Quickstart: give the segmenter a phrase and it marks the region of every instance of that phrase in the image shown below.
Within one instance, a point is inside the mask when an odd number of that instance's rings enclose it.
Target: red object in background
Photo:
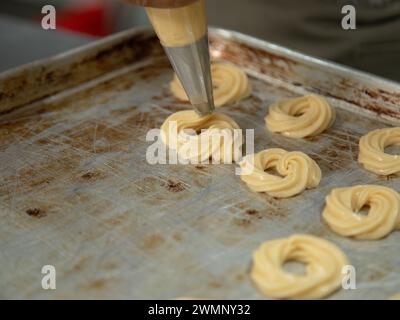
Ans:
[[[56,20],[57,28],[63,28],[71,31],[76,32],[82,33],[94,36],[106,36],[112,32],[111,28],[109,24],[108,17],[106,10],[106,6],[101,1],[97,4],[94,4],[82,7],[70,8],[66,8],[62,10],[57,10],[57,16]]]

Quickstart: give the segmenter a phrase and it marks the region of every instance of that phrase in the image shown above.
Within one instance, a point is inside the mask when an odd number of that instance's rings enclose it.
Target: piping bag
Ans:
[[[166,53],[177,76],[181,82],[191,104],[199,115],[204,116],[214,111],[213,88],[212,84],[208,40],[205,0],[126,0],[126,1],[146,6],[146,12],[157,35]]]

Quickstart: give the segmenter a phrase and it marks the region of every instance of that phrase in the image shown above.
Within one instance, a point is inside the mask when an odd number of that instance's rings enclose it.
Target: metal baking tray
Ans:
[[[339,290],[328,298],[335,299],[385,298],[400,291],[400,232],[394,232],[381,241],[357,241],[337,236],[320,220],[325,196],[334,187],[374,183],[400,190],[400,179],[393,177],[382,178],[361,169],[356,161],[360,136],[371,130],[400,123],[400,85],[328,62],[316,59],[239,33],[217,29],[210,30],[211,53],[214,59],[231,61],[250,74],[253,92],[250,98],[218,109],[236,120],[242,129],[255,129],[255,151],[271,147],[278,147],[306,152],[319,163],[323,176],[320,186],[289,199],[279,199],[250,191],[235,173],[235,165],[149,165],[145,160],[146,149],[152,143],[145,140],[147,130],[159,127],[171,112],[191,108],[188,104],[177,101],[167,89],[173,72],[153,32],[147,29],[134,29],[63,54],[0,74],[0,207],[0,251],[1,257],[0,298],[152,298],[157,299],[184,296],[218,299],[263,299],[249,278],[252,252],[264,241],[297,233],[313,234],[334,242],[344,250],[357,273],[357,290]],[[338,116],[333,127],[316,137],[297,140],[270,133],[265,129],[264,120],[269,105],[276,99],[301,95],[309,92],[323,94],[336,109]],[[56,290],[42,290],[43,265],[54,265],[57,273]]]

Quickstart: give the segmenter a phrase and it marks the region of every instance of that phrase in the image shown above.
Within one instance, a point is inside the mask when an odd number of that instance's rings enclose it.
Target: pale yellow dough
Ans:
[[[400,172],[400,156],[388,154],[384,152],[385,147],[395,144],[400,144],[400,127],[379,129],[370,132],[362,137],[359,142],[359,153],[358,160],[364,167],[367,170],[380,175],[385,175],[396,174]]]
[[[234,146],[240,146],[242,143],[242,136],[234,133],[234,129],[240,129],[237,123],[231,118],[223,114],[215,112],[209,115],[202,117],[192,110],[187,110],[174,113],[165,120],[161,127],[161,137],[163,142],[170,148],[177,150],[178,155],[183,159],[187,159],[195,163],[203,162],[211,158],[226,163],[230,163],[235,159]],[[177,130],[172,130],[175,123]],[[192,134],[186,130],[193,130]],[[202,128],[205,131],[201,132]]]
[[[301,97],[290,99],[282,99],[272,104],[269,108],[268,114],[265,118],[266,125],[269,131],[280,133],[288,137],[295,138],[301,138],[316,135],[322,132],[331,126],[335,120],[335,111],[322,96],[312,94]]]
[[[288,238],[284,238],[268,241],[262,244],[253,255],[253,264],[250,276],[260,291],[268,297],[282,299],[315,299],[324,298],[336,290],[341,286],[342,276],[342,268],[349,263],[344,253],[335,245],[323,239],[309,235],[294,235]],[[306,264],[306,271],[304,275],[299,275],[286,272],[283,268],[284,263],[290,261],[296,261]]]
[[[248,97],[251,93],[251,86],[246,73],[234,65],[229,63],[216,62],[211,65],[211,75],[212,75],[214,103],[216,107],[220,107]],[[174,78],[170,84],[170,88],[173,94],[179,99],[184,101],[188,101],[188,98],[177,76],[175,74]]]
[[[201,0],[186,6],[175,8],[160,8],[146,7],[147,14],[158,37],[163,45],[170,47],[183,46],[192,43],[206,35],[207,29],[207,20],[205,14],[205,0]]]
[[[391,300],[400,300],[400,293],[398,293],[393,295],[388,299]]]
[[[272,148],[260,152],[254,155],[247,155],[239,164],[242,170],[241,178],[251,190],[258,192],[265,192],[275,197],[284,198],[290,197],[300,193],[305,189],[317,187],[321,178],[321,170],[315,161],[305,154],[301,152],[289,152],[279,148]],[[283,177],[272,175],[264,171],[270,168],[274,169]]]
[[[395,229],[400,229],[400,196],[395,190],[385,187],[377,185],[359,185],[351,187],[333,189],[330,194],[326,197],[326,206],[322,214],[323,218],[332,230],[343,236],[371,240],[383,238]],[[356,213],[365,205],[370,207],[368,215],[361,215]]]

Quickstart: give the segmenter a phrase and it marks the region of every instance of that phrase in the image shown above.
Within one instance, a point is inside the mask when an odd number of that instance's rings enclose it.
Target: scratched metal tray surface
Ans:
[[[231,61],[250,74],[253,92],[250,98],[218,109],[236,120],[242,129],[255,129],[255,151],[271,147],[304,151],[317,161],[322,170],[322,180],[320,186],[289,199],[279,199],[251,192],[234,172],[236,165],[148,165],[145,156],[147,147],[152,143],[144,139],[149,129],[158,128],[166,117],[173,112],[190,108],[188,104],[177,101],[169,92],[168,85],[173,72],[154,34],[149,29],[138,29],[125,32],[73,51],[15,69],[0,75],[0,252],[0,298],[106,298],[172,298],[184,296],[218,299],[263,299],[249,278],[252,252],[264,241],[297,233],[313,234],[333,242],[343,249],[357,272],[357,290],[340,290],[329,299],[384,299],[400,290],[400,232],[394,232],[381,241],[357,241],[336,236],[321,220],[324,198],[333,187],[375,183],[400,190],[400,180],[395,177],[381,178],[360,168],[356,161],[360,136],[373,129],[399,124],[400,85],[310,57],[237,33],[216,29],[210,31],[211,52],[214,59]],[[336,108],[338,116],[332,128],[314,138],[295,140],[267,132],[263,119],[271,103],[280,98],[297,96],[308,92],[322,94]],[[56,290],[43,290],[41,269],[45,264],[56,267]]]

